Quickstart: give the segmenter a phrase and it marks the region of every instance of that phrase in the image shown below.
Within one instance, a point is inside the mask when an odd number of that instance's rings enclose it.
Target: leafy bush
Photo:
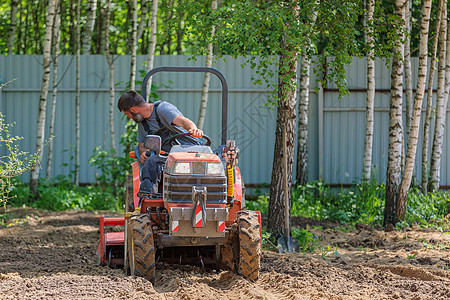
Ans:
[[[7,201],[11,199],[10,193],[12,188],[12,180],[17,176],[32,169],[39,160],[39,155],[35,154],[31,155],[27,152],[20,151],[15,143],[23,138],[17,136],[13,137],[8,130],[15,124],[7,124],[2,113],[0,111],[0,145],[6,149],[4,155],[0,157],[0,204],[6,205]],[[0,85],[0,90],[3,86],[5,85]]]
[[[38,188],[39,198],[34,201],[29,189],[29,185],[22,182],[16,179],[13,183],[11,193],[16,196],[9,201],[12,206],[20,206],[25,205],[36,208],[57,211],[72,209],[97,210],[105,210],[116,211],[121,209],[113,193],[113,189],[96,185],[86,186],[77,186],[67,177],[59,176],[49,181],[41,178]]]
[[[294,187],[292,191],[292,208],[291,212],[292,216],[298,216],[321,220],[337,221],[343,224],[348,224],[363,223],[375,225],[381,225],[383,220],[385,197],[385,185],[376,185],[373,181],[366,183],[362,183],[355,185],[350,188],[333,189],[327,186],[322,181],[318,181],[301,186]],[[405,225],[428,222],[431,220],[439,220],[449,213],[450,199],[446,192],[441,192],[425,195],[417,187],[412,187],[409,192],[407,213],[406,214]],[[263,214],[267,214],[268,210],[269,196],[259,196],[257,201],[247,201],[247,209],[260,210]]]

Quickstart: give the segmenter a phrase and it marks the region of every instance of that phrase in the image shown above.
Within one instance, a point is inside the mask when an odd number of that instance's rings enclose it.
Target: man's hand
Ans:
[[[147,151],[143,151],[140,156],[140,161],[143,165],[148,157],[146,153],[147,153]]]
[[[195,137],[199,138],[203,136],[203,132],[200,128],[199,130],[196,125],[192,121],[185,117],[181,115],[179,115],[173,119],[172,123],[185,129],[194,137]]]
[[[203,135],[203,131],[201,129],[195,128],[196,129],[191,129],[187,131],[194,137],[199,138],[201,138]]]

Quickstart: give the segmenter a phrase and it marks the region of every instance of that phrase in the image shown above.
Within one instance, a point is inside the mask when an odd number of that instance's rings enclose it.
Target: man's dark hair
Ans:
[[[118,101],[118,107],[119,111],[123,112],[124,111],[129,111],[131,107],[140,106],[146,103],[146,102],[141,95],[139,95],[136,91],[132,90],[130,90],[121,95],[121,96]]]

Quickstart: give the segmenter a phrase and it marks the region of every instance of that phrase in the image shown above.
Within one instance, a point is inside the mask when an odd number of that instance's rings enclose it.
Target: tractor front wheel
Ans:
[[[155,253],[153,233],[152,231],[151,222],[147,214],[142,214],[130,219],[129,225],[132,236],[132,241],[131,248],[129,252],[131,254],[129,258],[134,266],[135,275],[143,277],[154,283],[155,277]]]
[[[239,242],[239,250],[238,273],[244,277],[253,281],[259,278],[261,251],[261,245],[260,226],[257,213],[253,211],[248,211],[246,210],[237,212],[237,218]]]

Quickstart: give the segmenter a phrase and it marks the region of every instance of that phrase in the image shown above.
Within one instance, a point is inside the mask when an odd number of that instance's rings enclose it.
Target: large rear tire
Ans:
[[[129,225],[132,236],[132,240],[130,260],[133,259],[134,265],[135,275],[146,278],[151,282],[154,283],[155,279],[155,255],[154,240],[152,231],[151,222],[147,214],[142,214],[130,219]]]
[[[256,212],[252,211],[245,211],[247,210],[237,212],[237,217],[239,241],[239,250],[238,273],[244,277],[252,281],[257,280],[259,276],[261,252],[261,245],[260,226]]]

